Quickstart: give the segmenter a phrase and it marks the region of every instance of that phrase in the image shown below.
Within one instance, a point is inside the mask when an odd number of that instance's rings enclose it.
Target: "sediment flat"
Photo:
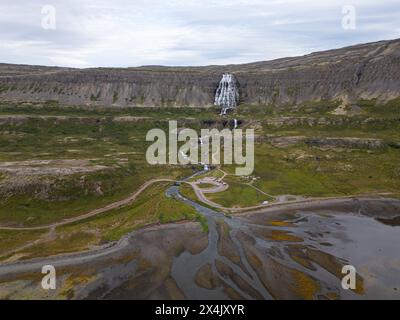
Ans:
[[[195,204],[207,217],[209,229],[207,233],[202,230],[199,223],[191,222],[152,226],[130,233],[111,246],[92,251],[0,265],[0,298],[26,298],[28,292],[37,298],[100,299],[118,298],[131,299],[163,298],[168,299],[203,299],[212,297],[222,299],[320,299],[395,298],[400,278],[387,265],[400,265],[400,255],[396,254],[396,244],[400,239],[400,232],[395,222],[400,215],[400,201],[395,199],[354,197],[349,199],[335,199],[311,201],[304,204],[288,204],[255,212],[244,213],[228,218]],[[345,291],[341,289],[340,274],[341,266],[352,263],[357,265],[359,290]],[[60,288],[50,293],[40,290],[41,267],[48,264],[55,265]],[[393,288],[384,287],[388,279],[393,282]],[[277,284],[274,277],[282,278],[283,283]],[[377,266],[375,253],[382,263]],[[70,294],[64,297],[66,290]]]

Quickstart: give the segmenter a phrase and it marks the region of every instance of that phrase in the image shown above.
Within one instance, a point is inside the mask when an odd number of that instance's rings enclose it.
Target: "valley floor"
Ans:
[[[349,201],[400,197],[400,123],[392,103],[385,107],[362,101],[356,114],[337,114],[335,104],[312,104],[278,110],[268,107],[240,106],[232,113],[220,118],[218,110],[176,109],[157,110],[147,109],[95,110],[52,106],[0,104],[0,261],[4,266],[18,262],[55,256],[91,251],[94,256],[115,250],[131,232],[150,225],[150,230],[174,228],[172,222],[196,221],[200,224],[178,224],[177,228],[184,225],[200,228],[199,239],[210,232],[209,220],[195,206],[200,205],[229,219],[248,215],[247,211],[262,210],[300,210],[310,205],[325,205],[336,206]],[[205,128],[232,128],[234,117],[242,129],[251,128],[256,132],[255,170],[251,177],[236,177],[233,166],[222,166],[180,184],[179,191],[189,202],[165,194],[174,183],[201,169],[195,166],[149,166],[144,158],[149,143],[145,142],[146,133],[153,128],[167,129],[169,120],[177,120],[179,126],[197,129]],[[208,265],[201,269],[203,273],[211,275]],[[253,284],[262,291],[261,284]]]

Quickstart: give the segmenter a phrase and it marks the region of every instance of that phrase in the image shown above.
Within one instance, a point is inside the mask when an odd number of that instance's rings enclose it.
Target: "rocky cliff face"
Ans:
[[[175,107],[196,106],[213,106],[215,94],[223,73],[227,72],[235,75],[240,94],[240,103],[257,104],[293,105],[308,101],[331,100],[341,99],[345,102],[354,102],[360,99],[370,99],[375,98],[383,102],[400,96],[400,40],[383,41],[316,53],[301,57],[287,58],[270,61],[239,65],[198,67],[160,67],[156,66],[124,69],[105,68],[89,69],[75,69],[25,66],[0,64],[0,101],[57,101],[61,104],[126,107],[127,106],[171,106]]]

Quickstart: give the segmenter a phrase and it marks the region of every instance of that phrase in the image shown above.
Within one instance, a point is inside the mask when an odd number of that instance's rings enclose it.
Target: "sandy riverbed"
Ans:
[[[356,299],[371,298],[400,299],[400,252],[397,247],[400,240],[400,201],[387,199],[349,199],[283,206],[229,218],[180,197],[173,186],[168,193],[196,207],[208,220],[208,234],[203,231],[198,223],[183,223],[152,227],[135,232],[125,237],[116,245],[93,252],[64,256],[0,266],[0,298],[19,299],[41,298],[46,299],[64,298],[69,299],[147,299],[151,298],[186,299]],[[41,288],[41,266],[52,263],[57,269],[57,290],[47,292]],[[357,289],[344,291],[341,286],[342,266],[352,264],[357,270]]]

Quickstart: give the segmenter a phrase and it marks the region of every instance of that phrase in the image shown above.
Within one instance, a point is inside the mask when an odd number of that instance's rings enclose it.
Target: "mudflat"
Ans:
[[[400,214],[400,201],[393,199],[367,199],[359,198],[310,202],[303,206],[292,204],[234,216],[225,216],[182,197],[176,187],[171,187],[167,193],[194,207],[207,218],[208,228],[206,233],[198,223],[189,222],[150,227],[130,233],[113,246],[83,253],[22,262],[0,266],[0,298],[97,299],[211,299],[356,299],[360,298],[395,299],[400,298],[400,255],[397,245],[400,240],[399,218]],[[41,288],[41,267],[46,264],[55,265],[57,272],[57,290],[46,291]],[[343,265],[352,265],[357,269],[356,288],[352,290],[344,290],[341,285]]]

